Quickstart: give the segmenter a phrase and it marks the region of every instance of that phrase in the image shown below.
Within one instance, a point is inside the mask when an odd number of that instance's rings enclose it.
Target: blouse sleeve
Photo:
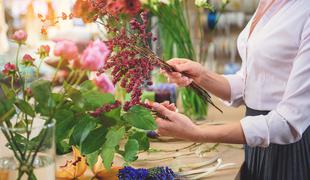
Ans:
[[[231,96],[229,101],[224,101],[224,103],[228,106],[238,107],[239,106],[244,103],[243,99],[244,83],[244,65],[242,64],[240,71],[239,70],[236,74],[230,75],[223,75],[228,81],[230,86]]]
[[[245,136],[248,145],[266,147],[271,143],[282,144],[286,144],[293,143],[301,139],[303,132],[307,129],[310,124],[310,17],[305,25],[301,35],[301,39],[298,53],[293,63],[293,65],[282,100],[275,109],[265,116],[249,116],[241,120],[241,123]]]

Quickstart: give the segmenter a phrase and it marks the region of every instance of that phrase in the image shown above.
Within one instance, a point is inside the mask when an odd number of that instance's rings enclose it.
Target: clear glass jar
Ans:
[[[30,121],[30,120],[22,122],[17,127],[13,128],[10,127],[10,122],[0,122],[0,179],[3,180],[42,180],[40,179],[49,180],[55,180],[55,148],[54,137],[55,121],[51,120],[37,119]]]

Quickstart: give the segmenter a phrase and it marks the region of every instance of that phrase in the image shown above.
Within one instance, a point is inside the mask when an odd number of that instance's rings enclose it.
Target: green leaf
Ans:
[[[134,139],[138,141],[139,145],[139,150],[141,150],[145,151],[149,149],[150,145],[149,140],[145,132],[137,132],[139,131],[136,132],[129,136],[129,139]]]
[[[78,145],[80,146],[85,139],[87,137],[91,130],[92,130],[96,127],[96,123],[93,118],[87,115],[85,116],[83,116],[80,121],[76,124],[70,138],[70,144],[73,145]]]
[[[74,118],[74,113],[68,110],[64,109],[60,110],[55,113],[56,125],[56,140],[59,141],[63,140],[63,139],[67,138],[67,137],[70,133],[71,129],[73,128],[75,123]]]
[[[30,87],[32,91],[33,95],[37,102],[39,102],[41,104],[47,104],[48,101],[51,95],[51,83],[49,81],[43,80],[38,80],[31,83]]]
[[[63,139],[65,140],[57,141],[56,140],[56,144],[57,150],[56,148],[57,152],[57,155],[62,155],[67,154],[72,151],[71,148],[71,147],[68,141],[70,140],[67,139]]]
[[[19,99],[18,98],[15,102],[15,105],[24,113],[32,117],[35,117],[35,111],[34,111],[29,103],[23,100]]]
[[[8,99],[12,100],[13,98],[13,101],[15,97],[15,93],[14,90],[10,89],[6,84],[2,83],[0,83],[2,91],[3,91],[3,93],[6,97]]]
[[[137,158],[137,153],[139,149],[139,144],[137,140],[133,139],[129,139],[126,144],[125,147],[125,151],[124,158],[126,162],[132,162],[136,160],[137,160],[138,156]]]
[[[94,165],[97,163],[99,154],[99,151],[96,151],[90,154],[86,155],[87,162],[90,168],[93,169]]]
[[[110,170],[112,165],[115,153],[115,148],[103,148],[103,149],[100,155],[101,155],[101,157],[103,161],[103,163],[106,169],[109,170]]]
[[[87,91],[89,92],[82,93],[83,97],[85,101],[85,104],[86,110],[93,110],[100,107],[105,104],[109,104],[114,102],[115,101],[113,95],[111,94],[107,94],[96,91]]]
[[[121,115],[121,108],[116,108],[111,111],[103,113],[100,118],[101,122],[104,126],[109,127],[115,126],[119,121],[120,123]]]
[[[97,88],[94,83],[90,80],[86,80],[88,81],[84,81],[80,86],[80,91],[83,92],[92,91],[97,89]]]
[[[128,122],[133,126],[140,129],[149,130],[153,130],[157,129],[157,125],[156,125],[153,117],[149,110],[146,109],[146,108],[139,106],[133,106],[128,112],[123,115],[123,119],[127,122]]]
[[[1,122],[9,120],[15,115],[16,111],[14,107],[12,102],[4,98],[0,98],[0,123],[3,123]]]
[[[111,128],[106,136],[106,142],[104,143],[101,155],[102,159],[103,159],[103,163],[106,169],[110,169],[114,158],[114,155],[116,151],[117,148],[118,150],[118,146],[121,140],[125,133],[125,129],[126,128],[122,127],[118,129],[116,128]]]
[[[91,131],[82,143],[81,148],[81,150],[82,154],[86,154],[84,155],[90,154],[94,152],[99,150],[105,142],[106,141],[106,137],[105,139],[108,130],[103,126],[101,127]]]
[[[104,145],[104,147],[109,147],[114,148],[118,145],[125,133],[125,129],[126,128],[122,127],[118,129],[114,128],[111,128],[107,134],[106,137],[106,141]]]

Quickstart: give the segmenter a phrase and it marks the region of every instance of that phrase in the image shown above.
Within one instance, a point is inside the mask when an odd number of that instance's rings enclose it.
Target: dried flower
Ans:
[[[49,56],[50,50],[50,46],[48,45],[41,45],[38,49],[37,53],[40,57],[40,59],[44,59],[44,58]]]
[[[115,88],[113,84],[109,78],[106,74],[102,74],[100,75],[96,77],[95,77],[94,81],[95,85],[99,88],[101,92],[105,93],[109,93],[113,94],[115,90]]]
[[[4,65],[4,69],[2,71],[3,75],[10,76],[15,76],[16,74],[17,69],[15,65],[10,63],[8,63]]]
[[[65,40],[64,40],[56,43],[54,50],[54,55],[63,58],[63,60],[73,60],[78,58],[78,49],[75,43],[71,41]]]
[[[26,66],[33,66],[34,64],[33,63],[35,60],[31,55],[27,54],[25,54],[22,59],[21,65],[22,64]]]
[[[108,49],[107,45],[99,40],[97,40],[95,41],[90,43],[86,49],[84,51],[81,56],[80,62],[83,68],[86,69],[93,71],[96,71],[102,68],[103,68],[104,65],[107,59],[110,54],[110,50]]]
[[[27,39],[28,36],[26,32],[22,30],[18,30],[17,32],[16,30],[12,36],[12,39],[16,42],[21,45],[22,44],[24,44]]]
[[[85,159],[85,157],[81,155],[80,151],[75,147],[73,145],[73,154],[74,158],[73,161],[67,161],[65,165],[60,167],[60,168],[56,173],[56,177],[62,179],[75,179],[83,175],[87,169],[86,157]]]

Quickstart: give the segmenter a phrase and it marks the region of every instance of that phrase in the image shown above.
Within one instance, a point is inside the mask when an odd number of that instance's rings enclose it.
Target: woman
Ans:
[[[180,72],[185,72],[191,75],[191,79],[183,76],[179,73],[165,73],[170,81],[182,86],[188,86],[193,80],[210,92],[234,106],[247,105],[246,117],[239,122],[223,125],[201,128],[192,123],[188,117],[173,111],[173,106],[166,103],[153,105],[153,109],[166,116],[167,119],[157,118],[158,134],[162,136],[171,136],[199,142],[216,142],[245,144],[245,160],[240,173],[241,179],[252,180],[289,180],[293,179],[304,180],[310,180],[310,130],[309,126],[310,122],[310,0],[262,0],[254,16],[238,38],[238,49],[243,62],[241,70],[235,75],[222,76],[205,69],[199,64],[186,59],[173,59],[168,62]]]

